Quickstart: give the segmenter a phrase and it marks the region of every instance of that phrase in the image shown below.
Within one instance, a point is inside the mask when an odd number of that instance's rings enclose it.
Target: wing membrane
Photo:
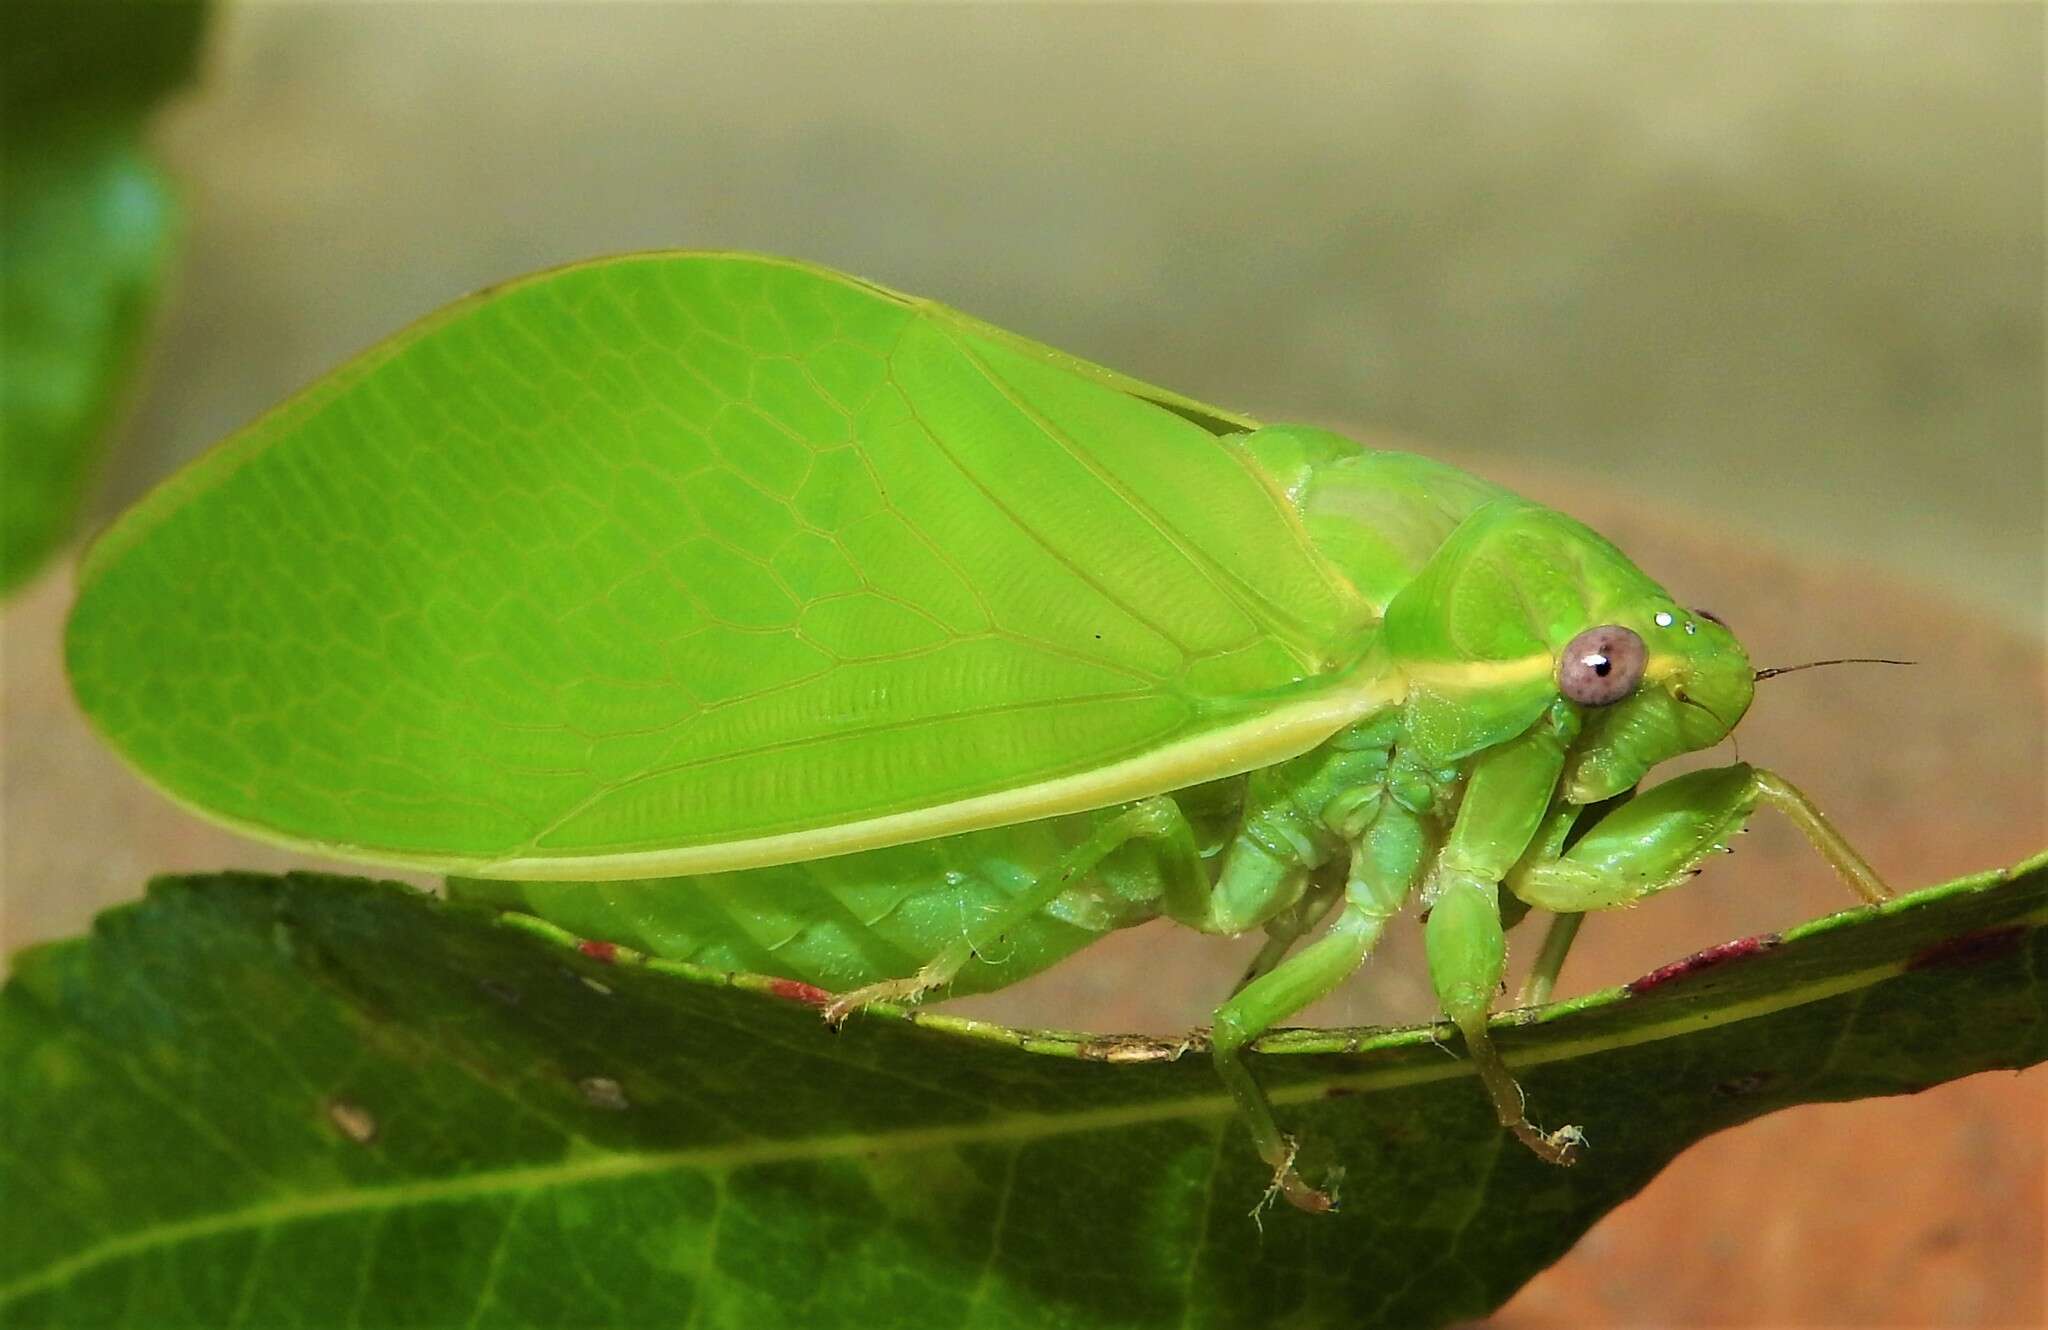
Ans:
[[[185,803],[255,833],[389,862],[540,877],[595,877],[747,866],[1024,819],[1181,785],[1307,747],[1343,720],[1336,669],[1356,647],[1368,609],[1317,557],[1277,493],[1219,431],[1248,422],[862,282],[798,264],[744,256],[675,254],[614,259],[544,274],[471,299],[400,335],[224,444],[126,515],[89,557],[68,643],[75,688],[93,721],[148,776]]]

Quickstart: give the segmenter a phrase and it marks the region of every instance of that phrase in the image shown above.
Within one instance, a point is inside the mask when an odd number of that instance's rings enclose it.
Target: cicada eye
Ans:
[[[1559,662],[1559,686],[1566,698],[1586,706],[1606,706],[1626,698],[1637,688],[1646,666],[1647,650],[1640,636],[1628,628],[1614,624],[1589,629],[1572,638]]]

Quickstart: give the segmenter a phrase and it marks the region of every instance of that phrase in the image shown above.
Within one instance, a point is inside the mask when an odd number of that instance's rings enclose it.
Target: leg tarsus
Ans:
[[[1294,1138],[1280,1130],[1264,1093],[1241,1060],[1240,1045],[1225,1046],[1219,1042],[1211,1050],[1219,1075],[1236,1102],[1250,1132],[1259,1157],[1275,1171],[1255,1213],[1279,1195],[1296,1208],[1311,1213],[1327,1212],[1335,1207],[1335,1196],[1308,1184],[1294,1167],[1299,1148]]]
[[[1341,1168],[1332,1168],[1326,1177],[1327,1191],[1310,1187],[1294,1168],[1299,1146],[1293,1137],[1282,1135],[1285,1152],[1275,1165],[1273,1178],[1250,1214],[1256,1223],[1277,1199],[1283,1197],[1295,1208],[1308,1213],[1327,1213],[1337,1211],[1339,1204],[1339,1189],[1343,1173]]]
[[[1498,1121],[1529,1149],[1545,1162],[1560,1166],[1569,1166],[1576,1162],[1586,1140],[1583,1131],[1575,1125],[1568,1125],[1547,1133],[1527,1119],[1523,1091],[1493,1046],[1485,1024],[1463,1030],[1471,1058],[1493,1104]]]
[[[877,1003],[915,1004],[927,994],[946,985],[964,962],[947,964],[950,954],[920,969],[912,976],[878,982],[836,995],[821,1010],[826,1024],[837,1030],[853,1014]]]

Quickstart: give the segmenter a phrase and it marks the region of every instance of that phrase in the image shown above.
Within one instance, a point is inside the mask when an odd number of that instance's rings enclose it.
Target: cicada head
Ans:
[[[1660,592],[1658,597],[1609,625],[1596,625],[1566,645],[1558,659],[1559,692],[1569,700],[1605,658],[1611,675],[1626,663],[1636,676],[1626,691],[1611,700],[1583,702],[1583,725],[1564,772],[1563,793],[1569,803],[1593,803],[1628,790],[1657,764],[1684,753],[1710,748],[1724,739],[1747,710],[1754,689],[1754,672],[1746,653],[1730,631],[1719,622],[1682,609]],[[1633,643],[1607,652],[1606,634],[1626,633]],[[1613,659],[1631,653],[1641,664]]]
[[[1687,610],[1605,539],[1561,513],[1513,498],[1487,504],[1462,522],[1418,576],[1390,603],[1383,627],[1385,658],[1407,678],[1407,740],[1428,757],[1450,763],[1516,736],[1560,703],[1575,710],[1580,723],[1565,769],[1563,791],[1568,802],[1591,803],[1629,789],[1659,762],[1719,743],[1748,709],[1754,672],[1740,644],[1719,620]]]

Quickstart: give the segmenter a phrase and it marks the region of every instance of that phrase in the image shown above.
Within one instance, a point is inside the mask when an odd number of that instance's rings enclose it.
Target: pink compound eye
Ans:
[[[1586,706],[1607,706],[1628,697],[1640,683],[1646,664],[1647,652],[1642,638],[1630,629],[1616,624],[1591,628],[1573,637],[1560,658],[1558,673],[1559,687],[1568,699]]]

